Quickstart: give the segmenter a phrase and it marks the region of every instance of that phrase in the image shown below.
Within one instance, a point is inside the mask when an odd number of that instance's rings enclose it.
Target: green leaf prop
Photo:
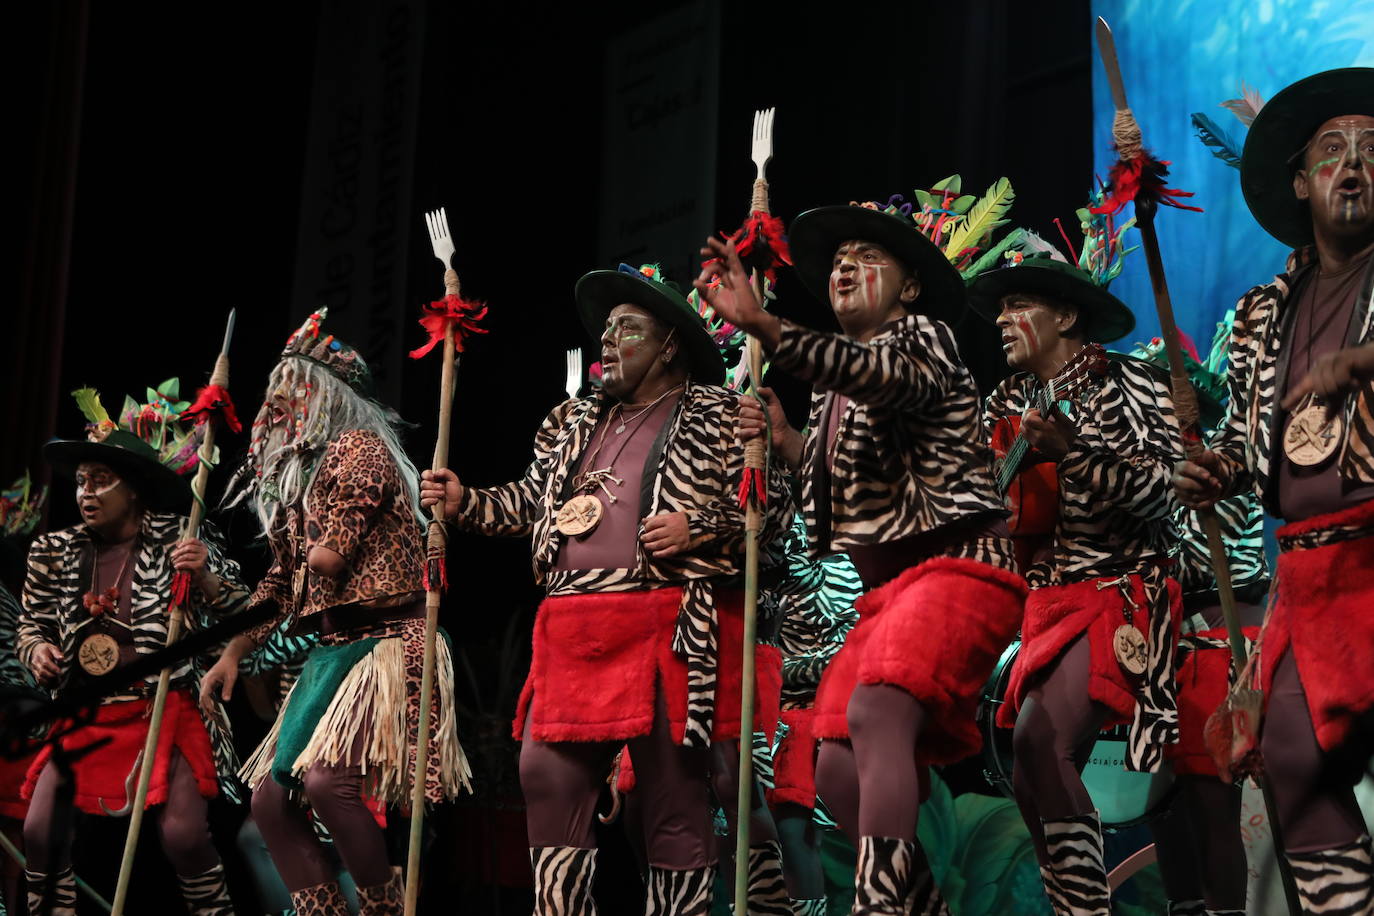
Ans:
[[[981,200],[969,210],[963,222],[956,227],[945,249],[947,255],[953,261],[967,248],[976,245],[993,231],[1007,222],[1006,215],[1014,199],[1014,191],[1008,178],[1002,178],[995,183]]]

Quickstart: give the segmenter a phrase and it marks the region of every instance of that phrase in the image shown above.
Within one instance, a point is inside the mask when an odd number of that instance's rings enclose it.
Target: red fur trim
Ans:
[[[773,760],[774,770],[774,787],[766,792],[768,804],[774,806],[786,802],[813,809],[816,801],[815,776],[816,737],[813,730],[814,710],[805,708],[783,710],[779,718],[788,729],[775,751]]]
[[[1261,651],[1262,687],[1267,697],[1271,689],[1273,673],[1286,652],[1292,648],[1316,735],[1322,749],[1331,750],[1344,742],[1357,717],[1374,706],[1374,615],[1367,611],[1374,606],[1374,536],[1309,549],[1284,551],[1277,557],[1277,597],[1264,631]],[[1353,510],[1368,511],[1373,502],[1331,515],[1343,524],[1364,519]]]
[[[97,709],[94,721],[62,739],[63,749],[73,751],[85,747],[97,740],[108,737],[111,742],[74,762],[77,791],[75,802],[77,809],[90,814],[105,815],[100,803],[111,809],[122,809],[132,800],[133,787],[126,788],[133,765],[147,738],[149,700],[134,700],[104,704]],[[169,691],[153,767],[146,808],[163,803],[167,795],[167,778],[172,749],[176,747],[191,767],[201,795],[209,799],[218,793],[218,784],[209,737],[195,701],[187,691]],[[48,762],[51,748],[45,746],[34,758],[21,792],[23,799],[31,798],[38,779]]]
[[[1331,513],[1316,516],[1302,521],[1283,525],[1275,532],[1276,538],[1286,538],[1314,533],[1328,528],[1374,524],[1374,498],[1351,507]]]

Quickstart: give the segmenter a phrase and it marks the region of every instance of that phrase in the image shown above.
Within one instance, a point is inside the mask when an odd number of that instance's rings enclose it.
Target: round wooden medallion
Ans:
[[[104,633],[94,633],[83,640],[78,649],[78,662],[83,671],[93,676],[99,676],[109,673],[117,666],[119,659],[119,646],[115,639]]]
[[[1141,631],[1133,625],[1123,624],[1116,629],[1113,641],[1114,651],[1119,664],[1128,672],[1134,675],[1141,675],[1147,668],[1147,643]]]
[[[1344,422],[1338,411],[1328,415],[1328,406],[1320,401],[1310,400],[1289,416],[1284,428],[1283,439],[1284,453],[1293,464],[1303,467],[1312,467],[1323,463],[1333,455],[1341,444]]]
[[[559,510],[556,520],[557,530],[566,536],[575,537],[589,533],[598,525],[604,512],[604,507],[600,500],[590,494],[579,494],[568,500]]]

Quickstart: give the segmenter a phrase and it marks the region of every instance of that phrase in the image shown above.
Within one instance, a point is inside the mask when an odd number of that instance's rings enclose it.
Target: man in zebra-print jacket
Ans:
[[[249,595],[213,526],[203,525],[198,539],[181,538],[191,489],[159,459],[159,451],[129,430],[94,428],[95,441],[52,441],[44,452],[57,471],[74,477],[82,523],[38,537],[29,551],[17,655],[42,684],[60,691],[165,647],[174,573],[186,571],[192,584],[182,606],[192,630],[246,606]],[[198,657],[183,661],[172,673],[147,803],[156,813],[163,849],[176,871],[183,895],[194,916],[228,916],[232,913],[222,866],[209,834],[206,799],[220,794],[237,801],[236,760],[224,711],[202,712],[194,699],[204,665]],[[159,677],[155,674],[102,701],[93,722],[60,739],[69,754],[103,737],[109,743],[74,762],[75,807],[88,814],[103,815],[128,808],[148,727],[148,709]],[[75,887],[70,858],[70,815],[59,798],[62,777],[46,746],[32,765],[23,791],[32,798],[24,829],[32,913],[74,914]]]
[[[538,914],[593,914],[591,887],[595,870],[594,807],[615,753],[627,743],[632,755],[649,862],[648,913],[693,916],[709,912],[716,857],[707,779],[711,744],[740,738],[740,670],[744,513],[738,498],[745,458],[734,426],[740,398],[722,386],[725,365],[699,314],[652,264],[637,270],[622,264],[619,270],[592,271],[577,282],[576,300],[585,328],[601,345],[602,386],[589,397],[566,400],[549,414],[535,438],[534,459],[520,480],[483,489],[461,485],[452,471],[426,472],[422,500],[431,505],[442,498],[449,518],[465,529],[489,535],[532,536],[534,575],[549,591],[536,616],[530,672],[520,699],[514,733],[522,742],[520,762]],[[790,496],[783,473],[769,470],[763,541],[779,537],[790,514]],[[778,695],[780,672],[760,657],[758,696]],[[776,703],[745,731],[776,725]]]
[[[830,304],[844,333],[825,334],[764,312],[733,245],[710,239],[702,253],[713,256],[695,285],[723,317],[757,337],[772,355],[773,365],[813,383],[811,422],[805,437],[789,428],[774,398],[769,403],[774,446],[802,476],[802,507],[812,550],[819,556],[845,550],[868,590],[856,605],[861,618],[824,674],[816,699],[815,732],[823,740],[816,776],[822,799],[857,782],[859,847],[854,914],[935,913],[939,896],[915,842],[922,770],[926,764],[951,762],[976,752],[982,744],[974,723],[977,698],[1002,649],[1013,638],[1026,588],[1016,571],[1001,504],[991,482],[991,454],[981,434],[982,412],[972,377],[961,362],[947,321],[963,310],[963,280],[943,252],[922,233],[907,213],[865,205],[820,208],[798,216],[788,234],[797,274],[812,293]],[[762,416],[755,414],[749,434],[762,435]]]
[[[1043,501],[1044,521],[1016,512],[1017,527],[1053,532],[1030,555],[1026,572],[1031,588],[1022,625],[1022,642],[997,719],[1003,727],[1015,726],[1013,788],[1035,845],[1047,893],[1058,913],[1108,914],[1108,894],[1099,816],[1079,774],[1082,755],[1104,725],[1130,722],[1127,767],[1155,771],[1166,746],[1177,740],[1173,663],[1181,605],[1168,569],[1176,537],[1170,468],[1182,449],[1166,379],[1145,362],[1128,357],[1092,359],[1089,344],[1116,340],[1135,325],[1130,310],[1078,267],[1048,256],[1023,258],[1018,265],[986,273],[971,286],[972,309],[998,326],[1009,365],[1016,371],[988,398],[989,437],[999,423],[1019,421],[1019,431],[1032,450],[1019,466],[1053,464],[1049,479],[1057,488],[1057,502]],[[998,467],[1013,502],[1020,491],[1014,468]],[[1079,391],[1070,406],[1061,399],[1070,389]],[[1052,381],[1054,396],[1041,398]]]
[[[1229,413],[1207,453],[1179,465],[1174,479],[1181,499],[1189,506],[1206,506],[1225,496],[1250,490],[1286,525],[1279,529],[1275,595],[1258,647],[1266,709],[1259,743],[1300,896],[1309,913],[1368,913],[1374,910],[1374,864],[1352,785],[1369,753],[1374,700],[1374,561],[1374,307],[1374,68],[1350,68],[1319,73],[1289,86],[1265,104],[1251,126],[1241,162],[1242,188],[1253,215],[1270,234],[1295,249],[1284,273],[1246,293],[1237,305],[1228,354]]]

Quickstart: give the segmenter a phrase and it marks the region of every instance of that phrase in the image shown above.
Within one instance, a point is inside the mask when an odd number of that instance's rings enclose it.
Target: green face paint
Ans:
[[[1327,166],[1333,166],[1338,165],[1341,161],[1341,157],[1335,157],[1320,161],[1311,167],[1307,173],[1309,179],[1314,178],[1319,170]]]

